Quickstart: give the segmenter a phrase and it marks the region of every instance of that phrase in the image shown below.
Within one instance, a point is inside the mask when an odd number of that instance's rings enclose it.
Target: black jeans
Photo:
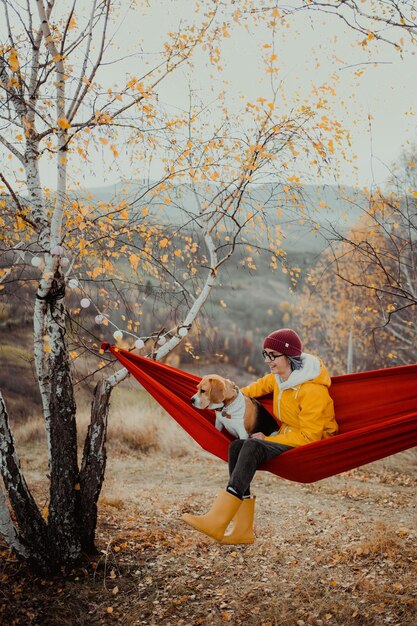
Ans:
[[[248,438],[244,440],[238,438],[230,443],[228,451],[229,475],[230,476],[228,486],[241,498],[250,495],[250,484],[254,476],[256,471],[261,464],[288,450],[293,448],[283,444],[279,444],[264,440]]]

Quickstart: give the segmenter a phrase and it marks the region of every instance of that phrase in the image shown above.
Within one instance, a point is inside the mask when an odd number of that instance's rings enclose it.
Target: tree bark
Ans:
[[[94,541],[97,521],[97,504],[104,478],[107,454],[105,445],[106,441],[110,397],[113,386],[106,380],[102,380],[96,385],[91,410],[91,419],[84,445],[82,463],[79,478],[80,489],[79,494],[79,503],[77,507],[77,516],[82,550],[89,554],[96,552]]]
[[[63,277],[57,271],[55,288],[62,299],[49,301],[48,328],[51,348],[50,363],[50,443],[51,447],[50,470],[51,474],[50,491],[50,504],[48,520],[48,533],[50,545],[51,565],[64,563],[69,564],[75,561],[80,555],[81,549],[76,520],[76,508],[78,479],[76,416],[76,407],[73,392],[73,385],[66,343],[64,296],[59,288]]]
[[[0,394],[0,469],[11,506],[16,519],[16,533],[12,533],[11,520],[7,521],[7,514],[3,509],[3,504],[7,507],[6,501],[0,505],[2,510],[0,516],[3,521],[2,527],[4,531],[14,534],[14,542],[19,554],[23,549],[30,560],[41,563],[47,550],[47,527],[28,488],[24,477],[20,469],[20,462],[16,450],[14,439],[9,426],[7,410],[1,393]]]

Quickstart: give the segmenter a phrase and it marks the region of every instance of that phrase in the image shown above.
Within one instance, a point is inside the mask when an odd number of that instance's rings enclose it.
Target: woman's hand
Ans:
[[[258,439],[263,440],[265,439],[265,435],[261,432],[257,432],[250,435],[250,438]]]

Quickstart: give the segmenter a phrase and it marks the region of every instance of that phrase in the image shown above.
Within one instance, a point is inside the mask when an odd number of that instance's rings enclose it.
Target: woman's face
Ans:
[[[264,350],[263,353],[266,364],[269,366],[271,372],[280,376],[281,377],[288,377],[291,372],[291,367],[290,362],[286,356],[272,350]]]

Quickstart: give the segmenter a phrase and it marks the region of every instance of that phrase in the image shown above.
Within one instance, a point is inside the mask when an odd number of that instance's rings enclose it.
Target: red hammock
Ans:
[[[339,435],[293,449],[264,464],[262,468],[286,479],[298,482],[308,483],[320,480],[402,451],[417,445],[417,364],[333,377],[330,392],[335,404],[336,419],[339,425]],[[230,437],[214,427],[214,411],[208,410],[201,411],[191,406],[190,399],[195,392],[199,377],[161,363],[103,343],[103,349],[109,348],[113,354],[157,401],[202,448],[226,461]],[[272,412],[272,394],[258,399]]]

